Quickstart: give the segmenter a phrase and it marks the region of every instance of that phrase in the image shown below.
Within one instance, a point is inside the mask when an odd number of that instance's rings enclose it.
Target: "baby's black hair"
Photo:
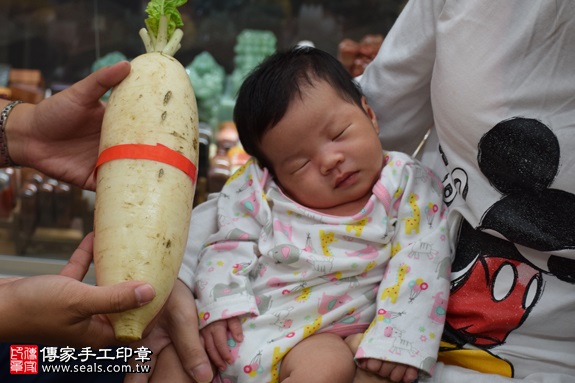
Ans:
[[[234,121],[237,127],[240,140],[245,151],[259,161],[261,165],[270,168],[268,161],[263,154],[260,148],[263,135],[283,118],[291,102],[297,97],[301,97],[303,86],[313,86],[315,81],[325,81],[332,86],[343,99],[362,107],[362,93],[360,87],[337,59],[328,53],[316,48],[305,46],[296,46],[284,51],[278,51],[266,59],[247,76],[239,90],[234,111]]]

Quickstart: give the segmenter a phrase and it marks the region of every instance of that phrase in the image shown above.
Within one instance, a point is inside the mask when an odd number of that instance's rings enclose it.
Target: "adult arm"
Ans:
[[[387,35],[375,59],[368,65],[359,81],[366,98],[378,117],[380,128],[380,138],[384,149],[401,151],[409,154],[413,153],[427,132],[433,125],[433,117],[430,98],[431,88],[431,80],[435,59],[436,20],[443,8],[443,1],[409,1]]]

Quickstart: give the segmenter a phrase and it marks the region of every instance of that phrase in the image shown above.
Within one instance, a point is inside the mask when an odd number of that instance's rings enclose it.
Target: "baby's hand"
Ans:
[[[418,369],[408,365],[392,362],[375,359],[364,359],[359,362],[359,367],[385,378],[388,378],[394,382],[413,383],[418,377]]]
[[[243,334],[241,326],[240,318],[236,317],[220,320],[211,323],[199,331],[203,338],[206,351],[212,362],[218,369],[222,371],[226,369],[226,363],[230,364],[234,362],[234,358],[228,346],[228,339],[231,338],[238,342],[243,341]]]

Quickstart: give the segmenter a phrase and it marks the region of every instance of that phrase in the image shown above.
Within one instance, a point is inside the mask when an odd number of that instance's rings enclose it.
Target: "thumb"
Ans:
[[[93,100],[95,96],[97,100],[104,95],[110,88],[120,83],[130,72],[130,64],[126,61],[120,61],[118,63],[98,69],[97,71],[91,74],[74,85],[74,88],[79,98],[83,100]]]
[[[90,297],[85,301],[89,302],[88,310],[90,314],[104,314],[120,312],[140,307],[152,301],[156,294],[154,289],[150,284],[137,281],[131,281],[109,286],[90,286]]]
[[[198,383],[211,382],[213,378],[213,371],[200,334],[198,328],[197,312],[193,295],[186,285],[179,280],[177,280],[171,295],[168,301],[168,311],[171,315],[168,330],[171,338],[174,344],[183,366],[190,376]]]
[[[96,82],[105,90],[104,93],[112,87],[117,85],[130,73],[131,67],[129,62],[124,60],[104,68],[102,68],[94,73],[96,78]]]

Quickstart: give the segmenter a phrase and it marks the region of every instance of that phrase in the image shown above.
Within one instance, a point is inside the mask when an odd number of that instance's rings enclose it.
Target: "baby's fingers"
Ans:
[[[228,338],[230,338],[230,335],[228,331],[219,332],[215,333],[213,338],[215,347],[216,347],[220,355],[227,364],[232,364],[234,361],[228,342]]]
[[[363,368],[382,377],[389,377],[395,366],[395,364],[386,362],[376,359],[368,359],[364,361]]]
[[[419,375],[419,370],[416,368],[411,366],[407,366],[404,376],[403,382],[406,383],[411,383],[417,380]]]
[[[242,342],[244,338],[242,329],[241,325],[241,321],[239,317],[232,317],[227,320],[228,328],[234,340],[238,342]]]
[[[217,340],[219,331],[211,325],[201,330],[201,333],[204,340],[204,346],[207,353],[212,363],[221,371],[225,370],[226,366],[226,353],[222,354],[220,351],[220,347],[218,347],[220,341]],[[225,329],[223,333],[225,334]]]
[[[390,379],[395,382],[400,382],[404,381],[405,377],[406,367],[405,365],[397,364],[393,369],[389,376]]]

